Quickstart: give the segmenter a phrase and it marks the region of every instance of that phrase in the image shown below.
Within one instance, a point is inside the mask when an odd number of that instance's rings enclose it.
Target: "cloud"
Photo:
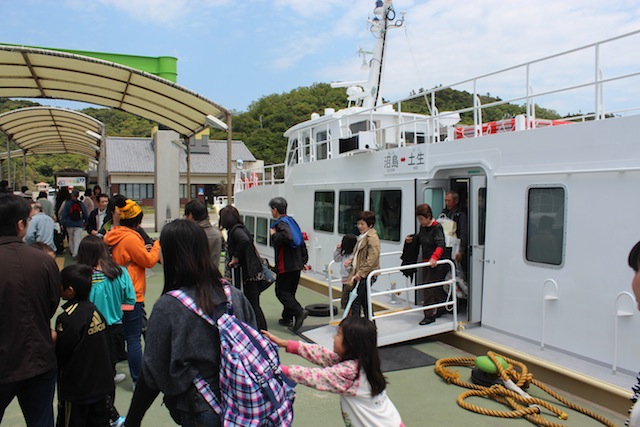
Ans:
[[[185,24],[197,25],[201,25],[203,16],[206,16],[217,7],[228,4],[231,0],[97,0],[97,3],[107,7],[111,7],[121,11],[129,15],[131,19],[141,22],[154,22],[159,24],[177,28]]]
[[[397,99],[408,95],[411,90],[426,89],[450,84],[585,45],[637,28],[639,10],[627,1],[614,1],[606,3],[590,0],[557,2],[528,0],[504,3],[500,0],[469,0],[452,3],[446,0],[432,0],[425,2],[396,1],[396,11],[407,10],[405,30],[395,31],[390,34],[383,92],[386,99]],[[536,91],[552,90],[562,85],[567,86],[593,79],[593,63],[595,55],[592,51],[573,55],[566,61],[550,61],[545,70],[540,66],[531,66],[537,73],[536,80],[530,81]],[[482,94],[489,93],[503,97],[526,95],[525,68],[494,78],[488,78],[479,85],[478,92]],[[327,80],[356,80],[362,77],[358,60],[354,58],[339,58],[318,72],[327,76]],[[605,68],[611,67],[613,62],[624,62],[635,49],[616,48],[601,65]],[[373,46],[375,40],[370,37],[365,47]]]

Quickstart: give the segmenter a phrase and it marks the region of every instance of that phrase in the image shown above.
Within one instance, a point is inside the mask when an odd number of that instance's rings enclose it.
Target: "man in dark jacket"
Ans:
[[[295,297],[301,273],[308,261],[308,252],[304,241],[298,246],[294,247],[292,243],[294,239],[291,228],[282,218],[287,216],[287,201],[281,197],[275,197],[269,203],[273,217],[277,220],[270,228],[270,232],[275,252],[275,262],[277,271],[276,290],[276,296],[283,305],[282,317],[279,321],[280,325],[290,326],[295,333],[302,325],[304,320],[308,315],[308,311],[302,307]],[[288,218],[295,223],[294,219]]]
[[[59,304],[61,286],[59,270],[54,260],[46,253],[26,245],[22,240],[26,233],[31,208],[29,202],[23,198],[10,194],[0,194],[0,288],[0,311],[3,323],[3,332],[0,337],[0,425],[6,408],[16,395],[28,426],[53,426],[53,400],[56,377],[56,362],[50,322]]]
[[[459,205],[459,196],[457,192],[453,191],[448,191],[445,197],[445,202],[446,208],[441,212],[449,218],[453,220],[456,224],[456,237],[460,239],[460,245],[457,253],[451,255],[453,260],[461,263],[462,269],[465,274],[467,273],[469,238],[469,227],[467,214]]]
[[[202,228],[206,235],[208,240],[211,257],[214,266],[219,269],[222,246],[222,237],[218,228],[213,226],[210,222],[206,205],[203,201],[195,199],[188,202],[185,206],[185,218],[194,221]]]
[[[106,194],[101,194],[97,196],[97,202],[98,206],[92,211],[90,213],[86,223],[86,230],[88,234],[94,235],[102,238],[111,225],[112,221],[112,212],[108,209],[109,199]]]
[[[85,205],[78,200],[79,194],[78,190],[72,190],[71,197],[64,205],[61,216],[61,222],[67,229],[69,241],[69,249],[71,254],[74,259],[77,257],[78,248],[82,237],[83,226],[88,217],[86,210]]]

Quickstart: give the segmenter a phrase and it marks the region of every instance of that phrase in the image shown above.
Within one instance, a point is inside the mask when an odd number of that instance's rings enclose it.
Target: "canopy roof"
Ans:
[[[77,153],[94,159],[98,159],[101,141],[103,137],[103,123],[85,114],[71,110],[44,106],[42,107],[32,107],[14,110],[0,114],[0,129],[26,154]]]
[[[156,122],[189,138],[205,128],[205,118],[209,115],[222,119],[228,114],[227,110],[202,96],[167,80],[142,71],[115,63],[89,57],[64,52],[17,46],[0,45],[0,97],[17,98],[46,98],[72,100],[120,109]]]

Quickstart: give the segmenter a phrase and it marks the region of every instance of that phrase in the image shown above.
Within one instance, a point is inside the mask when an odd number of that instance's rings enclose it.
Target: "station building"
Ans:
[[[136,201],[142,205],[153,206],[155,194],[163,189],[154,189],[155,156],[153,138],[115,137],[107,137],[106,146],[106,175],[109,195],[122,194]],[[185,149],[180,149],[180,185],[179,190],[180,204],[184,204],[191,199],[200,198],[210,204],[214,203],[216,197],[226,195],[227,177],[227,140],[210,140],[204,134],[200,139],[192,140],[190,151],[190,164],[191,186],[187,189],[187,154]],[[242,160],[245,167],[249,168],[262,166],[263,160],[258,161],[242,141],[234,140],[232,144],[232,164],[234,168],[238,160]]]

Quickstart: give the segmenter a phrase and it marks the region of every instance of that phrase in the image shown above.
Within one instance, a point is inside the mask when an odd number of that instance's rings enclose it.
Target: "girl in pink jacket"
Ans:
[[[341,321],[334,339],[334,350],[331,351],[319,345],[287,340],[278,337],[266,331],[261,332],[280,347],[286,348],[287,352],[296,354],[322,367],[312,368],[294,365],[282,367],[284,373],[296,382],[316,389],[340,394],[341,412],[346,426],[361,427],[404,427],[399,413],[385,392],[387,381],[383,375],[377,345],[377,331],[374,323],[364,317],[350,316]]]

